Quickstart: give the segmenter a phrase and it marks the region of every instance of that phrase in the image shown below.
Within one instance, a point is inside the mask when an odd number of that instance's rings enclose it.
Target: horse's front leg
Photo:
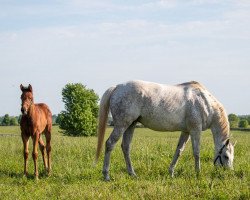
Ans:
[[[134,171],[133,167],[131,163],[130,154],[130,146],[133,135],[134,130],[136,125],[136,122],[134,123],[127,129],[123,135],[123,138],[121,146],[123,151],[124,156],[127,168],[127,170],[129,174],[129,175],[137,177],[136,176],[136,175]]]
[[[29,148],[28,150],[29,142],[29,137],[26,136],[25,133],[22,132],[22,138],[24,149],[23,148],[24,163],[24,176],[27,176],[28,175],[27,170],[28,157],[29,153]]]
[[[37,163],[38,155],[38,147],[39,137],[39,133],[34,133],[36,134],[32,136],[33,142],[33,151],[32,155],[34,163],[34,171],[35,179],[38,180],[38,167]]]
[[[171,177],[175,176],[174,175],[174,169],[177,163],[179,157],[183,151],[185,147],[185,146],[189,139],[189,133],[187,132],[181,132],[181,133],[177,147],[172,161],[169,168],[169,172]]]
[[[195,170],[197,174],[198,175],[200,171],[200,135],[201,131],[191,131],[190,133],[191,137],[193,152],[193,153],[195,160]]]

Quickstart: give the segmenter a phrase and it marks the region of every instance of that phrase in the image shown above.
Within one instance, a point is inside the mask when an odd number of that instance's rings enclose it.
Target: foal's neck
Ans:
[[[32,118],[30,119],[34,118],[35,110],[35,106],[36,105],[32,104],[29,109],[28,114],[29,118]]]

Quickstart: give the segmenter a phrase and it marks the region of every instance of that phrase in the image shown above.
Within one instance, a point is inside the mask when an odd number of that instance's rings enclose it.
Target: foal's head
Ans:
[[[230,143],[229,139],[227,139],[225,143],[221,148],[216,154],[216,156],[214,162],[215,165],[219,165],[227,168],[233,169],[234,150],[234,145]]]
[[[21,83],[20,88],[22,92],[21,99],[22,100],[21,109],[22,114],[26,115],[28,112],[30,108],[33,103],[33,96],[32,85],[31,87],[30,83],[28,87],[24,87]]]

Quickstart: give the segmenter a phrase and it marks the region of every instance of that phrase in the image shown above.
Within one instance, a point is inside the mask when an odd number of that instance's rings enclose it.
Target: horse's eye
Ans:
[[[224,157],[227,161],[229,158],[229,157],[225,155]]]

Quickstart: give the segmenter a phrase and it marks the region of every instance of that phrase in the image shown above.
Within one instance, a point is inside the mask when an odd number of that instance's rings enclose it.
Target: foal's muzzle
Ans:
[[[24,116],[25,115],[27,114],[27,110],[26,110],[23,108],[21,108],[21,112]]]

